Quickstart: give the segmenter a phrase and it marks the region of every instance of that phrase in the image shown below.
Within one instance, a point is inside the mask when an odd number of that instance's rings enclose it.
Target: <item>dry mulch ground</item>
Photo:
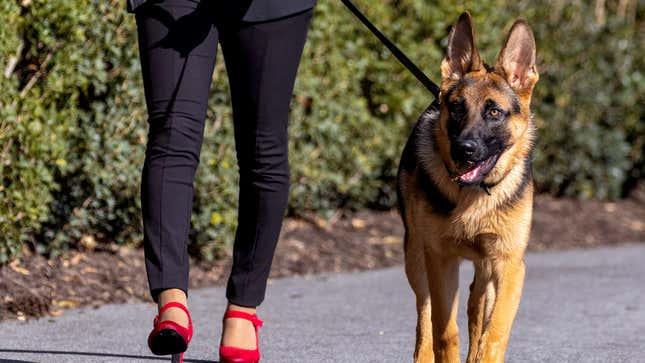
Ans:
[[[108,251],[86,253],[74,252],[64,257],[48,260],[40,256],[28,256],[0,268],[0,320],[16,319],[21,320],[48,315],[60,315],[65,309],[80,306],[99,306],[105,303],[121,303],[149,301],[142,250],[115,247]],[[302,219],[286,219],[272,270],[271,278],[298,274],[363,270],[401,264],[403,260],[402,245],[403,228],[397,211],[384,212],[366,211],[354,212],[340,211],[327,221],[314,217]],[[631,198],[614,202],[585,201],[538,196],[535,201],[534,220],[529,250],[536,251],[636,242],[645,242],[645,193],[641,192]],[[225,281],[230,265],[230,256],[214,262],[193,262],[191,268],[191,287],[222,285]]]

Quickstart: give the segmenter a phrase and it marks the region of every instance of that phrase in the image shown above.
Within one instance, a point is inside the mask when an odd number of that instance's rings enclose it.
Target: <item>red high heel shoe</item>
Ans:
[[[256,336],[256,350],[250,350],[227,346],[220,346],[219,355],[220,363],[258,363],[260,360],[259,343],[258,330],[264,323],[258,318],[256,314],[251,314],[239,311],[228,310],[225,314],[223,319],[232,318],[241,318],[249,321],[254,325]]]
[[[187,349],[189,343],[193,335],[193,326],[189,311],[186,306],[178,302],[170,302],[161,308],[154,320],[154,327],[148,338],[148,344],[152,353],[156,355],[172,355],[172,362],[183,363],[183,354]],[[172,307],[182,309],[187,315],[189,323],[188,328],[182,326],[172,321],[167,320],[159,322],[160,317],[164,311]]]

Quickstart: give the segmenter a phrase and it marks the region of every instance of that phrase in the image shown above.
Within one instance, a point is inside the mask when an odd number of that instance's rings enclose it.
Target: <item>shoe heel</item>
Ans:
[[[174,363],[183,363],[183,354],[187,349],[193,334],[193,326],[189,311],[184,305],[176,302],[170,302],[160,309],[158,314],[154,320],[154,327],[148,338],[148,345],[152,353],[156,355],[171,355],[171,361]],[[172,321],[165,321],[159,322],[160,317],[163,312],[170,307],[175,307],[184,310],[188,318],[188,327],[182,326]]]

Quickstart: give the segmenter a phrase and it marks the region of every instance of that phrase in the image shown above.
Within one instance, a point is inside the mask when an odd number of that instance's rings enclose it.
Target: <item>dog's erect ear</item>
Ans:
[[[518,20],[513,24],[505,43],[497,59],[495,69],[499,71],[505,78],[512,88],[518,91],[530,91],[539,78],[536,65],[536,45],[533,33],[527,22],[523,20]]]
[[[441,65],[442,77],[445,80],[462,78],[466,73],[482,70],[483,66],[475,43],[474,29],[471,15],[467,12],[463,12],[453,27],[449,37],[448,52]]]

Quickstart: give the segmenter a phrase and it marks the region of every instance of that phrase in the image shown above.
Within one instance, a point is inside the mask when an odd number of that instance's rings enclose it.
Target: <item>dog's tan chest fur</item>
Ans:
[[[528,236],[526,232],[530,229],[532,204],[530,199],[524,200],[500,212],[497,198],[484,194],[463,190],[458,196],[455,208],[449,215],[445,216],[436,213],[426,195],[418,192],[422,190],[418,186],[410,189],[412,194],[405,199],[413,201],[408,207],[409,211],[406,216],[407,224],[412,226],[425,236],[425,247],[446,255],[452,255],[471,260],[476,260],[515,253],[525,248],[528,241]],[[411,180],[417,179],[411,176]],[[527,189],[527,193],[533,192]]]

